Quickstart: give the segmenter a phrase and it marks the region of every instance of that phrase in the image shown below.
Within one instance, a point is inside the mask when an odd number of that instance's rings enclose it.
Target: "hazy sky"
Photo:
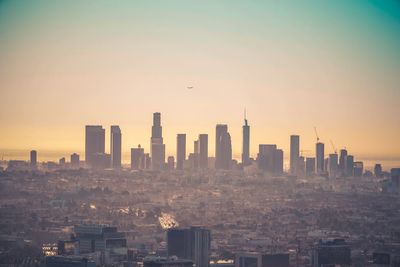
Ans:
[[[314,150],[315,137],[313,127],[317,126],[321,138],[326,144],[326,152],[332,152],[329,139],[339,148],[346,147],[355,155],[400,158],[400,1],[337,0],[333,1],[238,1],[231,0],[187,1],[3,1],[0,6],[0,149],[22,149],[84,151],[84,124],[102,124],[106,129],[107,147],[109,142],[109,125],[118,123],[122,131],[124,152],[140,143],[149,152],[152,112],[162,112],[162,123],[168,156],[176,152],[176,133],[188,133],[188,150],[193,151],[193,139],[200,133],[210,133],[210,154],[214,155],[215,123],[227,123],[232,136],[234,155],[239,156],[241,152],[241,127],[243,123],[243,108],[247,108],[251,132],[251,153],[254,157],[259,143],[275,143],[288,154],[289,135],[295,133],[301,135],[301,147],[306,150]],[[186,86],[195,86],[191,91]],[[305,156],[314,154],[306,151]]]

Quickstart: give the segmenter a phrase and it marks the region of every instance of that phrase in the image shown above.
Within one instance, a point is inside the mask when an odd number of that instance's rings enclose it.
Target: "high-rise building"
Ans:
[[[36,150],[32,150],[31,152],[30,150],[30,163],[31,167],[36,168],[37,166],[37,152]]]
[[[374,169],[374,173],[375,177],[379,178],[383,177],[382,169],[382,165],[380,164],[375,164]]]
[[[99,252],[105,256],[104,265],[112,264],[116,262],[122,261],[127,259],[127,241],[125,237],[125,233],[118,231],[117,227],[107,225],[87,224],[82,224],[74,227],[75,236],[78,241],[80,254],[96,252]]]
[[[153,114],[153,124],[152,128],[151,145],[151,159],[152,169],[155,170],[160,170],[164,168],[165,162],[165,146],[163,143],[162,131],[161,120],[161,113],[158,113],[158,112]]]
[[[245,114],[244,123],[244,124],[242,128],[243,132],[242,157],[242,165],[245,166],[251,165],[250,164],[250,126],[248,125],[248,121]]]
[[[121,166],[121,145],[122,147],[121,140],[121,131],[119,127],[119,126],[114,125],[112,126],[111,127],[111,131],[110,137],[111,135],[110,145],[111,163],[111,167],[114,168],[120,168]]]
[[[363,162],[359,161],[355,162],[354,163],[353,173],[354,177],[361,177],[363,174]]]
[[[284,160],[283,150],[281,149],[277,149],[275,150],[274,163],[274,173],[277,174],[283,174],[283,170]]]
[[[317,174],[321,174],[324,173],[324,153],[324,143],[318,142],[316,144],[316,170]]]
[[[300,147],[300,142],[299,138],[301,138],[297,135],[291,135],[290,138],[290,173],[293,175],[297,174],[298,161],[299,157]]]
[[[199,135],[198,144],[198,155],[199,167],[202,169],[207,169],[208,167],[208,135],[206,134],[201,134]]]
[[[88,125],[86,126],[85,137],[85,162],[88,167],[93,167],[100,164],[96,163],[96,159],[100,158],[99,157],[98,154],[104,154],[105,152],[105,130],[102,126],[98,125]]]
[[[226,170],[230,169],[232,158],[232,150],[231,137],[228,131],[228,126],[226,125],[218,124],[216,127],[216,151],[215,155],[216,157],[215,164],[215,168],[218,169],[224,169]]]
[[[299,176],[304,176],[305,174],[305,158],[303,156],[299,156],[298,160],[297,161],[296,174]]]
[[[352,177],[354,174],[354,156],[350,155],[348,155],[346,156],[345,169],[345,175],[349,177]]]
[[[338,154],[336,153],[332,154],[329,154],[327,170],[328,170],[328,174],[330,178],[336,178],[338,173]]]
[[[199,227],[192,227],[188,229],[169,229],[167,232],[167,244],[168,256],[176,256],[182,259],[190,259],[194,262],[196,267],[208,267],[209,265],[211,237],[210,231],[207,229]]]
[[[138,148],[131,148],[131,169],[136,170],[145,168],[145,158],[144,149],[142,148],[141,147],[139,143]]]
[[[262,170],[269,173],[275,173],[275,161],[277,146],[274,144],[260,144],[259,147],[259,152],[257,156],[258,167]]]
[[[72,153],[74,154],[71,154],[70,158],[71,166],[74,168],[78,168],[80,165],[80,156],[76,153]]]
[[[310,176],[314,174],[315,172],[315,158],[308,158],[307,156],[306,160],[306,164],[305,162],[306,168],[306,176]]]
[[[65,157],[63,157],[59,159],[59,163],[60,167],[64,167],[66,163],[66,161]]]
[[[178,134],[177,137],[177,148],[176,165],[176,169],[178,170],[182,170],[186,159],[186,134]]]
[[[339,166],[338,166],[341,177],[345,172],[345,167],[346,163],[347,151],[346,149],[342,149],[340,150],[339,161]]]

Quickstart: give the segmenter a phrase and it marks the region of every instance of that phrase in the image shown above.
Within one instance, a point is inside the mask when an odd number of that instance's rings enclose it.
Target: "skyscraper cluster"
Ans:
[[[101,169],[113,167],[114,168],[121,168],[121,132],[118,126],[111,126],[110,143],[110,154],[105,154],[105,129],[100,125],[87,125],[85,133],[85,162],[87,167]]]
[[[232,162],[232,150],[231,137],[228,131],[228,126],[224,124],[218,124],[216,127],[216,139],[215,162],[215,168],[218,169],[222,169],[229,170]]]
[[[163,141],[163,135],[161,121],[161,113],[157,112],[153,114],[153,124],[151,130],[150,153],[145,153],[145,149],[139,145],[137,148],[131,148],[131,158],[130,167],[134,170],[140,170],[149,169],[157,171],[164,170],[207,169],[213,167],[218,170],[228,170],[238,168],[237,162],[232,159],[232,140],[226,124],[217,124],[215,134],[215,158],[210,158],[208,147],[209,138],[207,134],[199,134],[197,139],[193,141],[193,153],[187,154],[187,136],[184,132],[177,134],[176,142],[176,157],[171,155],[166,159],[166,147]],[[363,171],[363,162],[354,162],[354,157],[348,154],[346,149],[340,150],[340,156],[335,152],[325,157],[325,144],[319,141],[318,135],[315,150],[315,157],[304,157],[300,148],[300,135],[290,135],[290,151],[289,174],[295,176],[310,176],[316,174],[331,177],[362,175]],[[112,125],[110,131],[110,154],[105,153],[105,129],[100,125],[86,125],[85,156],[86,166],[90,168],[121,168],[121,156],[122,138],[121,129],[116,125]],[[259,169],[270,174],[279,175],[284,173],[284,150],[278,148],[276,144],[259,144],[256,162]],[[245,168],[255,162],[250,156],[250,127],[245,113],[242,135],[242,144],[241,167]],[[71,155],[71,162],[79,166],[79,155]],[[36,165],[36,151],[31,151],[31,164]]]

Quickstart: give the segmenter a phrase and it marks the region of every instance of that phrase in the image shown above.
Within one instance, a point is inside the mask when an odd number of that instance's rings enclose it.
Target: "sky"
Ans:
[[[109,145],[109,126],[115,124],[122,129],[124,160],[129,160],[129,149],[140,144],[149,152],[152,112],[161,112],[167,155],[175,155],[177,133],[187,133],[188,152],[193,151],[193,141],[200,133],[209,133],[209,154],[214,155],[216,123],[227,123],[232,137],[233,153],[236,158],[240,158],[243,118],[245,107],[251,130],[251,155],[255,157],[260,144],[275,144],[289,153],[289,134],[299,134],[303,156],[313,156],[315,147],[314,125],[321,139],[326,145],[326,154],[334,151],[331,141],[337,149],[346,147],[350,153],[362,158],[383,158],[400,161],[400,1],[339,0],[333,1],[240,1],[230,0],[178,1],[174,0],[158,1],[27,1],[1,0],[0,6],[0,151],[36,149],[42,151],[84,152],[84,126],[88,124],[102,124],[106,129],[106,147]]]

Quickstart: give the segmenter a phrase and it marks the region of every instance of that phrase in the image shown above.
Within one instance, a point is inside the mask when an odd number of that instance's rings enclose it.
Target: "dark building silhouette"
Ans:
[[[232,152],[231,137],[228,131],[228,126],[226,125],[218,124],[216,127],[216,150],[215,157],[216,155],[215,164],[215,168],[218,169],[223,169],[227,170],[230,169],[231,165],[232,157]]]
[[[145,156],[144,149],[139,145],[138,144],[138,148],[131,148],[131,169],[135,170],[144,169],[145,167]]]
[[[235,267],[289,267],[289,254],[287,253],[265,254],[259,253],[240,253],[235,255]]]
[[[80,166],[80,156],[76,153],[72,153],[74,154],[71,154],[70,158],[71,166],[74,168],[76,168]]]
[[[193,167],[194,169],[198,169],[199,165],[199,140],[195,140],[194,143],[194,152],[192,158]]]
[[[146,257],[143,261],[143,267],[193,267],[193,261],[186,259],[178,259],[171,257],[172,258],[156,257]]]
[[[327,168],[329,177],[333,178],[337,177],[338,173],[338,154],[336,153],[332,153],[334,154],[329,154],[328,163],[328,164]]]
[[[320,240],[314,247],[312,257],[312,267],[335,266],[339,265],[340,266],[350,266],[351,262],[351,250],[349,245],[342,239],[329,239],[327,240]]]
[[[104,154],[105,152],[105,129],[101,128],[103,127],[99,125],[87,125],[86,127],[85,138],[85,162],[88,167],[93,167],[101,164],[98,164],[100,163],[95,161],[99,159],[99,154]]]
[[[299,156],[298,161],[297,159],[296,175],[303,176],[305,175],[305,158],[303,156]]]
[[[183,170],[184,163],[186,159],[186,134],[178,134],[177,137],[177,148],[176,165],[176,169],[179,170]]]
[[[300,137],[297,135],[291,135],[290,138],[290,173],[293,174],[297,174],[298,161],[299,157],[300,147]]]
[[[353,172],[353,176],[356,177],[361,177],[363,174],[363,162],[359,161],[355,162],[354,163]]]
[[[198,157],[199,167],[202,169],[207,169],[208,167],[208,135],[206,134],[201,134],[199,135],[198,144]]]
[[[110,154],[102,153],[96,153],[92,155],[92,157],[93,161],[91,165],[91,168],[98,169],[106,169],[111,168],[111,156]]]
[[[305,162],[306,168],[306,175],[309,176],[313,175],[315,172],[315,168],[316,164],[315,162],[315,158],[306,158],[306,164]]]
[[[36,168],[37,166],[37,152],[36,150],[32,150],[31,152],[30,150],[30,163],[31,167]]]
[[[346,156],[345,169],[345,175],[349,177],[352,177],[354,174],[354,156],[350,155],[348,155]]]
[[[162,131],[161,120],[161,114],[157,112],[153,114],[153,124],[152,128],[151,145],[151,165],[153,170],[160,170],[164,168],[165,160],[165,146],[163,143]]]
[[[122,146],[121,141],[122,136],[121,135],[121,131],[119,127],[120,126],[113,125],[112,127],[111,125],[110,138],[110,145],[111,163],[111,167],[114,168],[120,168],[121,166],[121,148]]]
[[[283,150],[281,149],[277,149],[275,150],[274,163],[274,168],[273,170],[274,174],[283,174],[284,156]]]
[[[382,166],[381,164],[375,164],[374,169],[374,173],[375,177],[379,178],[383,177]]]
[[[317,174],[321,174],[324,173],[324,153],[324,144],[320,142],[317,142],[316,145],[316,172]]]
[[[346,159],[348,153],[346,149],[341,149],[340,151],[339,160],[339,164],[338,168],[341,175],[343,175],[345,173]]]
[[[65,157],[63,157],[59,159],[59,163],[60,167],[64,167],[66,163],[66,161]]]
[[[275,159],[277,147],[275,144],[260,144],[259,147],[259,152],[257,157],[258,167],[262,170],[269,173],[275,173]]]
[[[250,165],[250,127],[248,124],[248,119],[247,121],[246,116],[245,114],[244,123],[244,124],[242,128],[243,132],[242,157],[242,164],[243,166],[247,166]]]
[[[45,267],[67,267],[65,266],[72,267],[96,267],[96,263],[92,260],[86,258],[82,256],[50,256],[45,258]]]
[[[188,229],[169,229],[167,232],[167,244],[168,256],[176,256],[181,259],[190,259],[194,262],[196,267],[208,267],[209,265],[210,250],[211,238],[210,231],[207,229],[199,227],[192,227]]]

